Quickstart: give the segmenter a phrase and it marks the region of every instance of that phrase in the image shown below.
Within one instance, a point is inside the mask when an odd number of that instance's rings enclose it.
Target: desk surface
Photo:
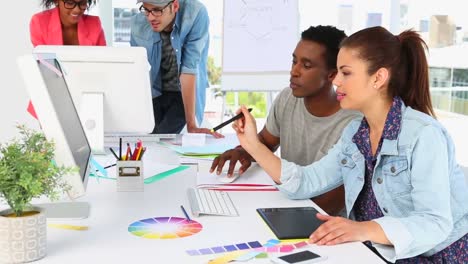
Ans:
[[[186,194],[186,189],[195,186],[197,167],[193,166],[188,169],[156,182],[145,185],[145,192],[116,192],[116,181],[102,179],[98,181],[94,178],[89,179],[87,194],[81,201],[89,201],[92,207],[90,218],[76,221],[60,221],[60,223],[90,226],[88,231],[73,231],[49,228],[47,236],[48,242],[47,256],[36,263],[142,263],[146,262],[157,263],[205,263],[209,260],[222,255],[189,256],[185,250],[196,249],[253,241],[265,242],[275,237],[267,226],[257,214],[255,209],[261,207],[317,206],[309,200],[289,200],[279,192],[229,192],[240,214],[240,217],[202,216],[194,219],[203,225],[203,230],[192,236],[175,239],[145,239],[130,234],[127,230],[128,226],[135,221],[148,218],[169,216],[184,217],[180,208],[182,204],[190,213],[190,208]],[[348,263],[353,255],[362,263],[383,263],[380,259],[361,243],[348,243],[335,246],[319,246],[311,245],[304,247],[329,258],[326,263]],[[145,155],[144,166],[150,166],[159,162],[178,164],[178,156],[162,146],[151,146]],[[252,263],[270,263],[269,259],[254,259]],[[269,257],[276,254],[268,253]]]

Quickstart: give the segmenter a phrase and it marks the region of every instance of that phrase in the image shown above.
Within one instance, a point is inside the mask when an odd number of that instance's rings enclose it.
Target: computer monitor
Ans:
[[[68,87],[77,109],[90,144],[94,153],[104,153],[104,133],[135,133],[140,134],[151,133],[154,127],[154,119],[150,81],[150,66],[148,62],[146,49],[142,47],[110,47],[88,46],[39,46],[34,49],[33,54],[45,54],[50,53],[55,54],[63,70]]]
[[[64,180],[70,188],[67,193],[70,198],[74,199],[84,195],[90,171],[91,149],[70,94],[60,66],[56,59],[46,57],[39,59],[33,55],[26,55],[18,58],[18,65],[26,86],[27,91],[31,99],[34,103],[35,110],[38,116],[41,128],[47,139],[55,141],[55,162],[59,165],[78,168],[79,169],[64,176]],[[54,203],[46,208],[46,215],[50,216],[51,213],[61,215],[55,217],[78,218],[85,218],[89,212],[89,204],[73,202],[64,204]],[[56,212],[62,209],[68,210],[66,212]],[[52,210],[54,206],[56,210]]]

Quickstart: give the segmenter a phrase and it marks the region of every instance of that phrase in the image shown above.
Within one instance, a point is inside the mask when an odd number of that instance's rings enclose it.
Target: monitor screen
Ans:
[[[150,67],[148,62],[146,49],[142,47],[113,47],[91,46],[37,46],[32,53],[40,55],[50,54],[56,57],[61,66],[72,98],[75,105],[94,154],[105,154],[104,141],[104,134],[148,134],[152,132],[154,127],[154,119],[151,86],[150,81]]]
[[[52,140],[55,144],[55,162],[59,165],[78,168],[71,173],[64,175],[64,181],[70,188],[67,193],[70,198],[73,199],[84,195],[90,171],[91,148],[88,141],[67,86],[62,70],[57,60],[52,57],[41,57],[30,55],[26,55],[18,58],[18,64],[29,95],[38,117],[41,128],[47,139]]]
[[[91,149],[89,145],[84,131],[70,94],[68,90],[67,85],[63,76],[59,76],[38,60],[37,63],[42,75],[45,85],[48,90],[49,95],[57,116],[59,122],[62,129],[69,148],[72,154],[75,164],[78,166],[80,175],[83,182],[85,181],[89,160],[91,153]],[[59,63],[54,59],[44,59],[43,61],[52,65],[62,73]]]
[[[154,127],[154,119],[150,78],[150,68],[147,58],[146,48],[140,47],[113,47],[91,46],[38,46],[34,49],[33,54],[54,54],[65,72],[65,78],[71,95],[82,121],[85,125],[85,132],[89,133],[85,116],[90,108],[97,107],[96,101],[89,102],[85,96],[99,94],[103,94],[103,108],[98,110],[103,111],[103,129],[105,133],[151,133]],[[92,144],[93,140],[88,136]]]

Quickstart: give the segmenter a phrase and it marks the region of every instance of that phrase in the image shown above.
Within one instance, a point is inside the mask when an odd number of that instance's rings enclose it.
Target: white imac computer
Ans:
[[[154,119],[150,81],[150,66],[148,62],[146,49],[142,47],[110,47],[88,46],[39,46],[34,49],[33,54],[43,56],[54,53],[63,71],[64,76],[92,149],[94,154],[104,153],[104,134],[150,134],[154,127]]]
[[[84,195],[90,171],[90,165],[91,149],[69,92],[59,64],[52,58],[44,58],[40,60],[36,59],[33,55],[26,55],[19,58],[17,62],[28,92],[34,105],[42,129],[47,139],[55,141],[55,161],[58,165],[71,166],[79,169],[74,172],[66,175],[64,180],[70,188],[68,192],[69,198],[74,199]],[[88,217],[89,211],[89,204],[82,202],[67,202],[65,203],[56,203],[37,205],[41,207],[45,207],[46,216],[50,218],[70,218],[75,219]]]

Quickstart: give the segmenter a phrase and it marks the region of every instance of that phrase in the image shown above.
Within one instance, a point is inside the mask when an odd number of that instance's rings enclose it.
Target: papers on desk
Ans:
[[[217,155],[221,154],[227,150],[231,149],[240,144],[235,134],[228,134],[223,138],[217,139],[209,135],[206,136],[206,141],[205,145],[201,146],[183,146],[174,144],[162,143],[164,145],[177,152],[182,155],[190,156],[213,155]]]
[[[220,145],[196,146],[183,147],[181,146],[169,146],[169,148],[179,153],[180,154],[189,156],[206,155],[218,155],[223,153],[227,150],[234,148],[237,145],[232,145],[218,144]]]
[[[196,156],[180,156],[180,158],[179,160],[181,164],[197,164],[200,162],[211,162],[219,155],[198,155]]]
[[[218,178],[219,176],[214,173],[209,173],[211,162],[209,164],[201,162],[199,165],[199,170],[197,178],[197,187],[202,188],[215,189],[227,191],[277,191],[276,187],[274,187],[274,182],[266,172],[258,165],[254,164],[236,180],[232,183],[221,183]]]

